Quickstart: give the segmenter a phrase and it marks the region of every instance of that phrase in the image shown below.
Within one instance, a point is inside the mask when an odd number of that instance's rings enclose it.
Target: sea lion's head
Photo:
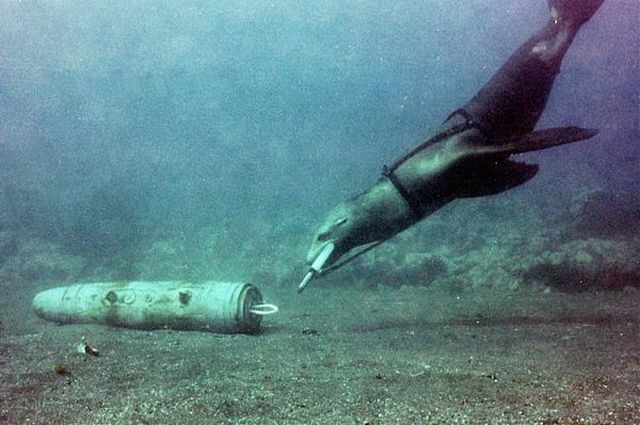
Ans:
[[[330,211],[321,225],[317,230],[314,235],[311,246],[306,257],[306,263],[310,266],[320,255],[325,250],[329,244],[333,244],[333,250],[322,266],[325,268],[336,262],[339,258],[355,246],[353,242],[354,224],[354,218],[348,201],[339,204]]]
[[[367,191],[334,207],[328,214],[324,221],[315,234],[306,259],[308,265],[312,265],[321,254],[326,254],[328,245],[333,243],[333,249],[321,267],[326,268],[334,263],[341,257],[356,247],[378,241],[385,240],[414,222],[405,202],[389,182],[382,180]]]

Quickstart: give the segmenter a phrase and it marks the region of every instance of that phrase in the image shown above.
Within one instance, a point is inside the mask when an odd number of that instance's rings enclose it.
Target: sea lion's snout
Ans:
[[[311,246],[306,257],[306,265],[311,266],[318,258],[329,243],[333,244],[335,248],[339,248],[346,232],[348,225],[349,215],[345,204],[343,203],[331,210],[327,217],[314,236]],[[334,249],[325,262],[325,266],[332,264],[339,256],[340,249]]]
[[[304,278],[298,287],[298,292],[302,292],[306,286],[316,275],[321,274],[324,269],[330,266],[338,260],[345,251],[345,236],[349,234],[349,214],[348,209],[344,203],[335,207],[329,214],[314,236],[311,246],[306,257],[306,264],[307,272]]]

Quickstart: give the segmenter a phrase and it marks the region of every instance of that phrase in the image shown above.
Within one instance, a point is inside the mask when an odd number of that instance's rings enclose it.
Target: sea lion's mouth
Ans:
[[[311,263],[309,267],[317,272],[321,271],[324,265],[331,256],[336,247],[332,241],[330,241],[325,244],[322,247]]]
[[[311,267],[321,254],[327,247],[328,245],[332,245],[335,250],[335,243],[333,239],[329,239],[325,241],[315,241],[309,250],[307,254],[305,264],[307,267]]]
[[[318,274],[322,272],[322,268],[327,262],[331,255],[335,249],[335,244],[332,242],[328,242],[321,248],[318,254],[315,258],[311,264],[307,273],[298,287],[298,291],[299,293],[303,291],[308,283]]]

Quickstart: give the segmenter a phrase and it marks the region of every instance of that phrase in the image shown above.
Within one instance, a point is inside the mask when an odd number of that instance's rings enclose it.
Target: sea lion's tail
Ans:
[[[579,26],[585,23],[593,16],[605,0],[548,0],[549,5],[551,12],[552,18],[557,21],[569,22],[574,25]]]

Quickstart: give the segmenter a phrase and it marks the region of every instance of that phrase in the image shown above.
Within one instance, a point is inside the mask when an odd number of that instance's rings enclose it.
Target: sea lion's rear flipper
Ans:
[[[514,138],[497,140],[474,140],[473,145],[472,152],[477,155],[496,154],[504,154],[508,155],[540,150],[591,138],[597,134],[599,130],[593,129],[587,129],[576,127],[561,127],[532,132],[523,136]]]
[[[549,5],[553,19],[557,21],[566,21],[579,26],[589,20],[595,13],[605,0],[548,0]]]

